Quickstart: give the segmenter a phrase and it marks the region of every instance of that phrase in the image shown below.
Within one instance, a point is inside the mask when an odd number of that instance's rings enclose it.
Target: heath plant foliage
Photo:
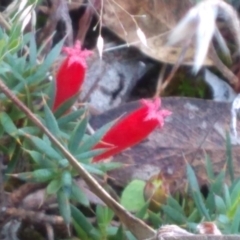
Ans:
[[[87,69],[86,59],[93,53],[81,48],[81,44],[77,41],[74,46],[64,47],[64,39],[57,43],[47,55],[43,55],[44,46],[38,48],[34,33],[21,34],[13,48],[13,38],[22,32],[18,29],[7,32],[0,29],[0,36],[4,44],[0,45],[1,59],[0,78],[12,91],[41,121],[45,126],[58,140],[77,160],[85,170],[92,174],[104,176],[107,171],[120,167],[121,163],[103,162],[104,159],[108,158],[141,141],[157,127],[163,127],[164,119],[171,113],[167,110],[161,110],[161,101],[157,98],[153,100],[142,100],[140,107],[122,118],[109,123],[97,130],[92,134],[88,133],[87,129],[89,114],[87,107],[82,107],[74,111],[72,107],[77,100]],[[79,175],[65,157],[51,142],[49,138],[30,122],[26,115],[17,108],[4,94],[0,94],[0,103],[1,107],[0,120],[1,126],[0,141],[6,145],[1,144],[1,151],[8,157],[9,163],[5,172],[7,177],[15,177],[24,181],[46,184],[46,195],[56,195],[60,213],[69,227],[72,222],[81,236],[80,227],[82,223],[91,226],[86,217],[73,205],[77,203],[85,207],[90,207],[89,199],[77,185],[75,179]],[[51,74],[51,67],[60,57],[61,53],[63,57],[56,74]],[[98,207],[97,211],[98,221],[105,221],[101,215],[111,210]],[[96,236],[106,235],[105,229],[102,225],[95,231]],[[25,163],[24,168],[19,168],[19,159]],[[106,223],[113,219],[111,213]],[[28,169],[22,172],[21,169]],[[124,142],[124,138],[129,140]]]
[[[81,43],[77,41],[73,46],[64,46],[64,39],[58,42],[46,55],[43,51],[47,43],[37,47],[34,31],[24,34],[24,28],[31,23],[34,28],[35,6],[39,1],[21,1],[20,5],[15,0],[6,13],[11,20],[4,30],[0,27],[0,79],[34,114],[51,133],[74,157],[88,173],[104,177],[109,170],[119,168],[122,164],[105,160],[140,142],[156,129],[164,127],[164,120],[172,114],[169,110],[161,108],[161,102],[160,98],[141,100],[138,108],[116,120],[105,125],[90,134],[88,130],[88,122],[90,115],[86,104],[81,104],[80,108],[72,108],[78,101],[78,96],[87,71],[87,59],[94,53],[81,47]],[[72,224],[78,237],[82,239],[137,239],[121,225],[111,223],[116,221],[113,211],[107,207],[97,205],[95,210],[96,220],[94,225],[81,210],[81,207],[92,209],[88,197],[77,185],[76,178],[81,177],[62,152],[52,143],[50,139],[33,124],[25,114],[2,93],[0,93],[0,153],[7,157],[8,163],[5,171],[6,181],[12,176],[27,182],[44,183],[46,196],[55,195],[57,199],[59,211],[68,227]],[[228,137],[227,146],[227,168],[215,176],[212,169],[211,161],[206,157],[206,169],[209,180],[209,192],[207,197],[203,197],[194,172],[190,165],[187,165],[187,175],[189,183],[189,188],[185,195],[178,197],[171,196],[168,184],[163,175],[153,176],[147,183],[136,180],[125,188],[119,202],[130,211],[134,211],[137,217],[146,220],[157,229],[162,224],[176,224],[195,231],[201,222],[214,222],[223,233],[240,233],[240,222],[239,218],[240,210],[239,179],[235,179],[233,172],[230,143]],[[171,35],[172,38],[191,21],[201,17],[206,4],[202,4],[190,12]],[[218,30],[214,24],[217,8],[214,0],[209,11],[211,22],[204,45],[208,45],[211,37]],[[195,61],[195,71],[199,70],[206,53],[206,50]],[[55,75],[50,71],[55,62],[63,58]],[[196,29],[196,37],[200,35],[203,23],[201,19]],[[231,180],[230,186],[225,183],[225,177],[228,172]],[[146,42],[144,36],[139,29],[138,34],[142,41]],[[197,49],[201,48],[197,43]],[[20,162],[23,166],[19,168]]]

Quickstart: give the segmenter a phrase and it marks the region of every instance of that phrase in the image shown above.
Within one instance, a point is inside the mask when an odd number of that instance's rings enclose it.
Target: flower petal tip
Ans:
[[[141,99],[141,103],[148,108],[148,112],[146,117],[145,120],[145,121],[154,120],[154,119],[158,121],[159,122],[159,126],[162,127],[164,124],[164,119],[168,116],[172,114],[172,112],[166,109],[161,109],[161,100],[160,98],[156,98],[152,100]]]

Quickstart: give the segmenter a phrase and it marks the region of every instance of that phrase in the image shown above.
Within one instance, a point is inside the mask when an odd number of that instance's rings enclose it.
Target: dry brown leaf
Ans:
[[[141,0],[137,1],[133,0],[125,0],[119,1],[109,0],[104,2],[102,19],[104,24],[105,25],[128,43],[137,46],[142,52],[155,59],[165,62],[174,64],[177,60],[181,51],[181,47],[174,47],[166,46],[168,33],[184,15],[192,5],[192,0],[149,0]],[[185,64],[192,64],[192,60],[194,55],[194,48],[189,48],[185,58]],[[140,41],[137,32],[138,26],[143,32],[147,39],[147,47]],[[99,9],[101,5],[98,0],[90,0],[91,3]],[[206,58],[205,65],[211,65],[212,61]]]

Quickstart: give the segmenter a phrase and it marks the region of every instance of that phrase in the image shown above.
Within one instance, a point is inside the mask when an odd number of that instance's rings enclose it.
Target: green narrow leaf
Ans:
[[[39,133],[39,129],[36,127],[23,127],[19,129],[18,130],[18,135],[21,136],[25,136],[27,134],[34,135],[38,135]]]
[[[56,137],[59,136],[60,131],[59,130],[58,124],[52,112],[46,103],[45,105],[44,103],[44,110],[45,116],[44,121],[45,119],[46,126],[51,133]]]
[[[187,222],[195,222],[200,221],[201,218],[198,210],[195,208],[192,212],[187,219]]]
[[[235,201],[236,202],[237,202],[240,196],[240,190],[239,192],[240,186],[240,181],[238,181],[235,185],[232,191],[231,192],[231,201],[233,205]]]
[[[215,195],[214,197],[215,201],[216,209],[218,214],[226,214],[226,206],[223,200],[220,196]]]
[[[99,163],[94,164],[95,167],[104,172],[108,172],[109,171],[114,170],[123,166],[123,164],[118,162],[107,162],[103,163],[99,162]]]
[[[31,135],[27,135],[27,136],[32,142],[38,150],[44,154],[45,154],[52,159],[57,160],[58,160],[62,159],[61,155],[50,146],[52,145],[50,145],[41,139],[37,137]]]
[[[149,205],[149,201],[147,201],[141,209],[138,209],[140,210],[136,213],[136,217],[142,219],[146,218],[148,211]]]
[[[82,167],[87,171],[92,174],[103,175],[104,175],[104,172],[95,167],[93,163],[93,165],[81,163]]]
[[[38,165],[41,166],[41,165],[43,158],[42,154],[41,154],[38,152],[24,149],[23,150],[29,154],[34,162]]]
[[[107,150],[105,149],[97,149],[93,150],[79,154],[74,157],[80,162],[85,159],[89,159],[94,157],[105,152]]]
[[[88,207],[90,204],[88,199],[85,194],[76,184],[77,183],[73,183],[71,190],[71,198],[72,198],[84,206]]]
[[[81,110],[74,111],[65,115],[60,118],[57,119],[58,123],[59,126],[62,127],[70,122],[76,121],[78,118],[82,117],[82,116],[85,112],[87,110],[83,109],[79,109]]]
[[[68,112],[68,111],[73,105],[76,101],[79,95],[79,93],[78,93],[74,95],[59,106],[54,113],[54,114],[57,120],[59,118]],[[56,89],[56,86],[55,87]]]
[[[240,226],[240,216],[239,218],[240,214],[240,206],[238,206],[236,212],[232,221],[231,228],[231,234],[239,234]]]
[[[75,219],[72,219],[73,226],[76,232],[78,239],[91,240],[89,236],[88,236],[86,232]]]
[[[38,169],[32,172],[32,177],[34,181],[42,183],[47,182],[52,179],[53,179],[56,173],[53,169]]]
[[[60,189],[61,187],[61,183],[60,179],[53,179],[48,185],[46,189],[47,194],[52,195],[52,194],[56,194]]]
[[[149,210],[148,212],[149,220],[152,224],[155,229],[159,228],[159,225],[160,227],[163,223],[162,222],[162,218],[161,218],[159,213],[155,213]]]
[[[233,183],[235,179],[234,176],[234,169],[233,165],[232,150],[231,141],[230,136],[228,131],[226,134],[226,151],[227,163],[227,167],[230,178],[232,183]]]
[[[210,191],[218,195],[221,195],[222,191],[222,188],[224,184],[225,176],[225,172],[223,169],[217,176],[211,184],[210,187]]]
[[[63,170],[61,177],[62,187],[66,194],[66,195],[70,196],[71,193],[72,179],[71,173],[67,170],[65,170],[64,172]]]
[[[161,208],[163,211],[174,223],[178,224],[182,225],[180,224],[185,224],[187,221],[186,217],[181,213],[177,211],[173,208],[169,206],[165,205],[164,204]]]
[[[205,164],[207,172],[208,178],[210,181],[214,179],[215,178],[213,168],[212,163],[210,159],[209,155],[205,154]]]
[[[117,240],[121,240],[119,239],[123,240],[127,240],[127,237],[123,226],[121,225],[123,224],[121,224],[118,229],[116,235],[109,239],[111,240],[116,239]]]
[[[78,124],[77,124],[70,137],[68,147],[70,152],[74,154],[75,153],[76,153],[80,145],[80,143],[86,131],[87,123],[88,123],[88,119],[85,114],[85,116],[82,117],[84,118],[80,120]]]
[[[97,205],[96,211],[96,215],[98,224],[100,224],[100,223],[106,226],[111,222],[114,216],[114,212],[108,207],[99,205]]]
[[[90,239],[95,240],[99,240],[99,235],[97,229],[95,229],[88,219],[84,216],[80,210],[71,204],[70,206],[71,208],[72,217],[81,227],[86,232],[88,236],[93,237]]]
[[[36,65],[37,55],[37,50],[36,41],[35,37],[33,33],[31,33],[29,48],[29,61],[31,66],[35,66]]]
[[[63,39],[56,44],[48,54],[45,59],[44,62],[41,67],[41,71],[45,71],[46,72],[54,62],[55,61],[57,60],[59,56],[63,46],[65,39],[64,37]]]
[[[59,190],[57,193],[57,197],[59,209],[60,213],[64,220],[67,225],[69,225],[71,221],[71,210],[69,200],[67,195],[63,190]]]
[[[3,112],[1,112],[0,115],[0,121],[6,133],[8,133],[10,136],[15,137],[16,137],[17,133],[18,133],[18,129],[17,128],[13,122],[12,120],[7,113]]]
[[[10,161],[7,165],[7,169],[5,170],[5,174],[9,174],[13,172],[19,161],[20,158],[21,160],[21,147],[15,142],[13,142],[9,147],[8,145],[8,150],[7,155]],[[8,178],[7,176],[6,178]]]
[[[227,185],[225,183],[223,187],[224,199],[228,210],[231,206],[231,199],[229,189]]]
[[[188,180],[192,193],[193,198],[199,212],[209,221],[211,220],[211,219],[203,201],[203,200],[199,187],[197,179],[195,174],[192,168],[188,163],[187,165],[187,176]]]
[[[68,187],[72,185],[72,178],[71,173],[67,170],[66,170],[62,172],[62,182],[63,186],[64,186]]]
[[[54,103],[56,90],[55,81],[51,81],[48,85],[46,90],[43,92],[47,94],[45,95],[48,96],[47,101],[47,105],[51,108],[49,109],[53,109],[53,105]]]
[[[99,129],[94,133],[94,135],[89,136],[82,144],[80,147],[79,151],[76,153],[79,154],[88,151],[98,143],[111,127],[115,124],[117,120],[115,120],[105,125]]]
[[[182,208],[178,202],[179,201],[175,200],[172,196],[169,196],[167,200],[167,205],[175,209],[177,209],[175,210],[182,214],[184,214],[184,212]]]

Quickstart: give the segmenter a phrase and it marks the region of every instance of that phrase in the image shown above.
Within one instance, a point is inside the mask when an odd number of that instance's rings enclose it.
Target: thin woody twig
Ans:
[[[50,141],[59,149],[69,162],[73,166],[90,188],[102,201],[106,203],[107,206],[113,210],[115,214],[119,217],[120,221],[134,234],[137,239],[143,239],[151,237],[155,234],[154,230],[142,221],[134,216],[124,208],[109,195],[98,183],[82,166],[74,157],[51,133],[33,113],[21,102],[3,82],[0,78],[0,89],[19,109],[23,111],[30,120],[49,137]]]

